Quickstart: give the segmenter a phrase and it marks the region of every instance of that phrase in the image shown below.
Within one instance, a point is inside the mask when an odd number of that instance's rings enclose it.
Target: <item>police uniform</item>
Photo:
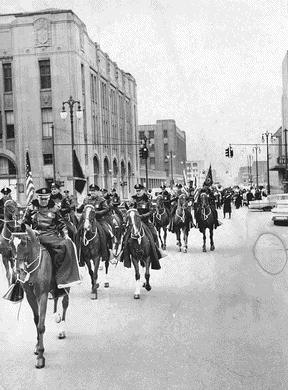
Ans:
[[[164,185],[160,187],[162,191],[161,191],[160,195],[161,194],[163,198],[163,202],[165,207],[169,213],[169,217],[170,215],[171,198],[171,195],[167,190],[165,185]]]
[[[51,190],[47,188],[42,188],[36,191],[36,194],[41,197],[49,198],[48,204],[44,207],[40,205],[38,199],[33,200],[31,204],[27,208],[24,214],[21,226],[25,229],[24,223],[30,226],[39,233],[39,241],[49,252],[52,258],[54,266],[54,271],[56,271],[56,279],[58,288],[64,288],[81,283],[77,262],[77,259],[72,242],[66,239],[68,237],[68,233],[66,225],[61,214],[60,209],[50,197],[51,195]],[[71,270],[67,273],[67,269]]]
[[[214,216],[215,224],[215,229],[219,226],[220,226],[223,224],[218,221],[218,213],[216,207],[216,200],[215,196],[210,188],[206,186],[204,186],[201,190],[198,198],[196,207],[195,208],[195,218],[199,226],[200,215],[201,209],[200,211],[201,201],[201,193],[205,192],[208,196],[209,204],[211,206],[211,210]]]
[[[4,187],[1,191],[1,192],[3,195],[3,196],[0,200],[0,219],[4,220],[4,205],[7,200],[12,200],[11,193],[11,189],[7,187]],[[2,230],[4,223],[3,221],[0,221],[0,231]]]
[[[182,188],[182,184],[178,184],[176,185],[177,189],[176,191],[172,196],[172,197],[170,201],[171,207],[171,213],[170,222],[168,226],[168,230],[174,233],[173,218],[176,212],[179,196],[183,193]]]
[[[113,210],[120,218],[122,223],[123,223],[123,216],[121,212],[118,207],[121,203],[120,196],[117,194],[116,189],[112,189],[111,191],[110,198],[110,204]]]

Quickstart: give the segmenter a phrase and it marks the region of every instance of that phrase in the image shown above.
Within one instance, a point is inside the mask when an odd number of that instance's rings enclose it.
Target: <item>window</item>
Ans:
[[[9,175],[16,175],[16,168],[14,164],[9,160],[8,161],[8,169]]]
[[[139,131],[139,136],[140,140],[144,138],[145,136],[145,132],[143,131]]]
[[[5,112],[6,120],[6,124],[7,140],[15,138],[14,129],[14,112],[12,111],[7,111]]]
[[[168,136],[168,131],[167,130],[163,130],[163,138],[167,138]]]
[[[154,143],[150,145],[150,151],[155,151],[155,144]]]
[[[148,138],[153,139],[154,139],[154,131],[149,131],[148,134]]]
[[[155,165],[155,157],[150,157],[150,163],[151,165]]]
[[[52,108],[43,108],[42,110],[41,108],[42,122],[42,137],[52,137],[52,128],[51,128],[53,123],[52,116]]]
[[[50,64],[50,60],[41,60],[40,62],[39,60],[40,75],[40,79],[41,89],[51,89],[51,77]]]
[[[3,68],[4,82],[4,92],[12,92],[12,72],[11,63],[3,64]]]
[[[53,155],[51,154],[43,154],[43,163],[44,165],[48,165],[53,164]]]
[[[197,167],[197,163],[193,163],[193,165],[192,163],[193,167]]]
[[[164,153],[167,152],[168,152],[168,144],[166,143],[164,143]]]

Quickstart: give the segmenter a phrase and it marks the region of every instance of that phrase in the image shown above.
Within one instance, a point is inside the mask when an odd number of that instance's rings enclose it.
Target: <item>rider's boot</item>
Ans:
[[[8,290],[3,297],[5,299],[15,303],[18,302],[22,301],[24,297],[24,291],[22,286],[18,279],[15,283],[10,286]]]

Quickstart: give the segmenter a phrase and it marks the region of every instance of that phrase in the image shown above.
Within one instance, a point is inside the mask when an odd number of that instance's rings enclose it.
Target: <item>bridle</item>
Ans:
[[[161,216],[164,215],[166,210],[165,209],[164,203],[163,201],[163,197],[158,195],[156,203],[156,215],[155,215],[157,219],[161,220]]]
[[[211,212],[211,208],[207,200],[208,198],[207,194],[206,193],[202,193],[200,196],[201,202],[201,214],[203,215],[203,219],[206,221],[210,215],[212,211]],[[208,213],[206,213],[206,211],[208,208]]]
[[[185,202],[186,199],[185,194],[181,194],[179,197],[177,206],[176,211],[175,213],[178,218],[184,223],[185,219],[185,210],[186,208],[185,203],[187,202],[182,203],[181,201],[183,198]],[[182,211],[181,215],[180,215],[178,210],[180,210]]]
[[[85,210],[84,221],[84,227],[83,241],[83,245],[86,246],[96,237],[97,233],[97,228],[96,226],[94,233],[91,229],[90,231],[91,222],[89,216],[90,218],[90,214],[91,210],[94,211],[95,211],[95,209],[93,205],[88,204],[88,205],[85,206],[83,212],[83,214]],[[92,236],[89,240],[86,236],[88,232],[92,232]],[[87,214],[86,211],[86,210],[88,210]]]

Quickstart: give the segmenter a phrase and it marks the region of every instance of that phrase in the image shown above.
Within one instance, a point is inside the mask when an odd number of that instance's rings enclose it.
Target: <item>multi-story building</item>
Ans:
[[[73,182],[72,148],[74,147],[87,181],[86,188],[93,182],[108,189],[115,186],[122,196],[126,197],[130,194],[139,172],[136,81],[132,75],[120,69],[117,65],[89,36],[85,24],[70,10],[52,9],[34,12],[0,15],[0,109],[1,113],[0,138],[0,186],[8,185],[12,189],[14,197],[21,203],[25,203],[25,152],[28,147],[31,162],[33,182],[36,188],[48,185],[56,179],[64,182],[64,186],[72,192]],[[83,114],[82,119],[78,120],[75,114],[79,104],[72,105],[71,112],[67,104],[68,118],[64,123],[60,116],[63,101],[68,101],[70,96],[80,103]],[[84,190],[78,201],[87,194]]]
[[[185,132],[179,129],[176,124],[175,120],[170,119],[166,120],[157,120],[156,124],[144,125],[138,125],[139,137],[139,141],[145,137],[146,137],[149,148],[149,157],[147,161],[148,169],[148,188],[159,187],[162,183],[168,186],[177,183],[184,183],[183,172],[186,165],[186,136]],[[140,174],[140,179],[143,184],[146,179],[146,174],[145,160],[141,159]]]
[[[205,164],[204,160],[191,160],[190,163],[191,168],[190,173],[191,180],[193,180],[194,184],[195,184],[200,187],[202,186],[205,180],[206,176]]]

